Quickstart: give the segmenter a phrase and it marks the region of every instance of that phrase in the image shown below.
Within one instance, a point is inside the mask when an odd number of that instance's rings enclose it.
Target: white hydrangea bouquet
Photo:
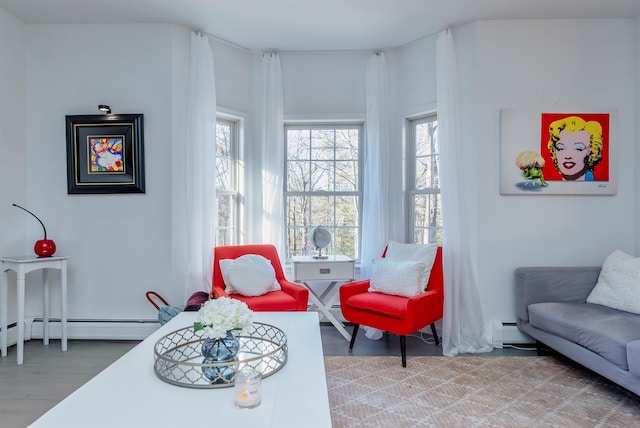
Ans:
[[[239,300],[225,297],[210,300],[204,303],[198,313],[194,326],[194,331],[204,330],[204,336],[213,339],[222,339],[230,332],[237,331],[241,333],[245,332],[252,324],[253,313],[244,302]]]

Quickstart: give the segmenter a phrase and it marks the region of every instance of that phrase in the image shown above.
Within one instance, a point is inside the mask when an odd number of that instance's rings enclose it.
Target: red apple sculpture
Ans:
[[[16,204],[11,204],[27,212],[39,221],[42,226],[44,233],[44,239],[36,241],[34,247],[34,253],[40,257],[49,257],[53,255],[56,250],[56,246],[54,241],[47,238],[47,234],[46,229],[42,221],[34,214],[28,210]]]

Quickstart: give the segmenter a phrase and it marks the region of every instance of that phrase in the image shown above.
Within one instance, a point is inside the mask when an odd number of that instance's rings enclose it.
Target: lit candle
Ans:
[[[252,369],[244,369],[237,373],[234,379],[234,385],[235,405],[241,408],[255,408],[261,403],[261,373]]]

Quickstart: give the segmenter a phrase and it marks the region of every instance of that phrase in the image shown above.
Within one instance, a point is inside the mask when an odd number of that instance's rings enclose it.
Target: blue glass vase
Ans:
[[[238,364],[222,364],[214,366],[207,366],[210,364],[215,364],[235,361],[240,348],[239,340],[233,335],[231,331],[227,331],[226,336],[220,339],[204,338],[201,348],[201,352],[204,358],[203,361],[202,371],[205,377],[213,384],[230,383],[238,368]]]

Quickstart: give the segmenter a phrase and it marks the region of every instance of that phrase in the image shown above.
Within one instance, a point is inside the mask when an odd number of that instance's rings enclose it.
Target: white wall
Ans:
[[[281,58],[284,86],[284,101],[285,119],[331,119],[364,120],[365,108],[365,93],[364,76],[366,63],[372,53],[360,52],[353,53],[282,53]]]
[[[26,205],[26,150],[25,146],[26,134],[26,84],[25,80],[26,70],[26,27],[11,15],[6,13],[0,9],[0,94],[0,149],[2,164],[0,171],[0,237],[0,253],[4,255],[23,253],[27,248],[24,243],[25,229],[27,222],[34,222],[40,227],[36,220],[23,211],[11,206],[12,202],[22,206]]]
[[[69,317],[74,318],[139,318],[156,316],[144,297],[144,290],[151,289],[167,290],[171,285],[171,224],[172,66],[172,25],[41,25],[28,27],[27,74],[27,182],[28,204],[46,220],[49,236],[57,242],[58,254],[70,256],[69,269]],[[82,114],[98,114],[97,104],[109,104],[115,114],[143,113],[146,194],[68,195],[66,177],[65,115]],[[39,313],[38,294],[33,293],[28,300],[27,313]],[[55,317],[57,305],[54,300],[53,311]]]
[[[5,256],[22,254],[26,251],[33,251],[33,240],[29,246],[25,240],[27,223],[39,226],[36,220],[23,211],[10,205],[14,203],[23,206],[27,205],[26,172],[26,84],[25,80],[26,70],[26,27],[11,15],[0,9],[0,166],[0,254]],[[15,287],[10,287],[8,297],[11,302],[15,301]],[[8,320],[15,319],[15,308],[11,306],[8,313]],[[9,281],[15,281],[15,273],[9,272]]]
[[[485,321],[515,321],[513,272],[517,266],[551,265],[599,265],[610,252],[617,248],[636,254],[638,237],[637,222],[638,192],[635,168],[637,132],[638,72],[635,68],[638,54],[637,20],[595,20],[538,21],[480,21],[454,29],[462,99],[464,159],[461,167],[468,171],[473,203],[470,209],[469,217],[475,231],[469,243],[476,266],[479,292]],[[619,187],[616,196],[500,196],[499,191],[499,152],[498,111],[503,108],[537,108],[550,110],[613,109],[618,110]],[[427,110],[436,101],[435,74],[435,46],[437,35],[416,41],[394,52],[395,93],[399,122],[414,111]],[[394,139],[401,136],[396,128]]]
[[[28,167],[27,190],[29,205],[46,219],[49,234],[57,243],[58,253],[70,256],[69,275],[69,314],[70,318],[131,319],[155,318],[156,312],[144,298],[145,290],[156,290],[175,305],[185,304],[186,253],[184,235],[184,145],[190,32],[183,27],[160,25],[50,25],[28,26],[29,46],[27,50],[27,117],[38,126],[27,127],[27,147]],[[145,161],[146,193],[123,195],[67,195],[64,116],[70,114],[97,114],[97,104],[109,104],[114,113],[143,113],[145,125]],[[250,54],[212,40],[212,48],[216,57],[216,74],[222,83],[217,88],[219,104],[233,110],[248,111],[251,96],[250,77]],[[39,313],[40,301],[34,292],[28,301],[27,313]]]
[[[460,41],[473,45],[476,53],[477,67],[460,67],[461,79],[477,82],[474,91],[466,91],[464,97],[463,122],[470,124],[463,133],[464,145],[476,148],[477,158],[465,166],[476,186],[478,197],[477,252],[479,287],[486,320],[514,321],[513,270],[519,266],[601,265],[608,254],[617,248],[634,254],[636,239],[635,185],[637,178],[633,153],[637,144],[635,140],[635,98],[638,91],[635,69],[636,36],[634,20],[544,20],[540,21],[493,21],[477,23],[467,38]],[[499,191],[499,145],[497,117],[500,108],[530,108],[576,111],[583,109],[618,109],[617,147],[618,153],[618,193],[613,196],[500,196]]]
[[[405,176],[406,172],[406,123],[407,119],[433,112],[437,109],[435,43],[437,34],[424,38],[392,51],[386,52],[387,61],[389,66],[390,90],[389,144],[390,166],[390,178],[389,189],[396,189],[390,192],[389,211],[389,239],[404,243],[413,238],[407,234],[408,220]]]

